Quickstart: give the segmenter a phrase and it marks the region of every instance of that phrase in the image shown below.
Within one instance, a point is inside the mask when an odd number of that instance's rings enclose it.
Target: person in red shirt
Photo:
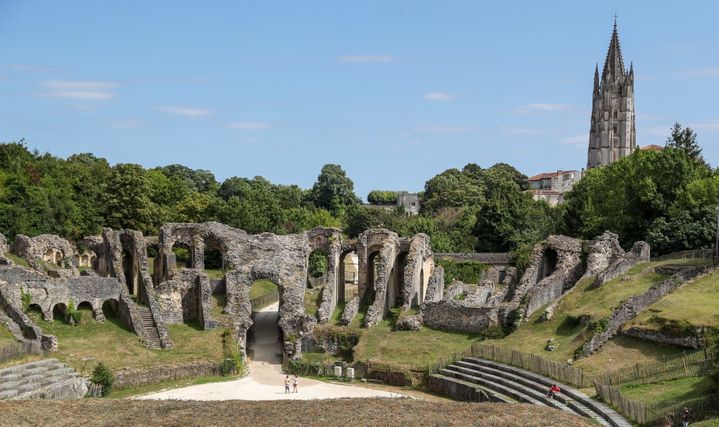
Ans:
[[[552,399],[553,399],[555,395],[561,391],[561,390],[556,384],[552,384],[547,395],[547,398]]]

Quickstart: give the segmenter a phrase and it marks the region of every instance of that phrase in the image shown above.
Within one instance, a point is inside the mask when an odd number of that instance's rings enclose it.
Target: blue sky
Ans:
[[[719,154],[719,2],[621,1],[588,2],[570,1],[284,1],[38,1],[0,0],[0,142],[25,138],[29,146],[61,156],[89,151],[112,162],[137,162],[147,167],[176,163],[213,171],[219,180],[232,176],[264,176],[274,182],[311,187],[323,163],[339,163],[346,169],[361,197],[373,189],[421,190],[426,179],[446,169],[474,162],[486,167],[498,162],[508,162],[527,174],[585,166],[594,63],[603,64],[615,11],[619,16],[620,39],[626,65],[634,61],[638,144],[663,143],[674,120],[697,129],[706,160],[717,167]]]

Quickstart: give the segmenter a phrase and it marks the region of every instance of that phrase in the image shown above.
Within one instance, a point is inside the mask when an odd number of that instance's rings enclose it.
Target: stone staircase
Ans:
[[[0,370],[0,399],[78,399],[84,397],[88,389],[87,380],[81,376],[73,369],[55,359],[45,359]]]
[[[153,349],[162,349],[161,341],[150,310],[148,307],[137,305],[136,307],[138,312],[140,315],[142,322],[141,326],[143,329],[147,338],[147,346]]]
[[[470,357],[466,357],[440,370],[438,374],[432,375],[432,380],[444,383],[438,389],[446,390],[452,386],[465,390],[473,388],[477,393],[471,393],[471,397],[464,392],[464,399],[471,400],[475,396],[479,395],[488,397],[491,402],[508,403],[520,402],[552,407],[558,409],[592,419],[600,425],[619,427],[628,427],[632,424],[614,410],[602,403],[591,399],[577,390],[546,377],[521,369],[482,359]],[[545,396],[552,384],[556,384],[563,390],[556,395],[554,399],[550,399]]]

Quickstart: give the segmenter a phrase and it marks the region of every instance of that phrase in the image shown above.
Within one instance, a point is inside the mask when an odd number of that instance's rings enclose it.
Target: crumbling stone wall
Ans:
[[[67,240],[55,235],[45,234],[30,238],[27,236],[20,234],[16,236],[13,251],[17,255],[26,259],[31,268],[40,271],[45,271],[42,262],[46,265],[55,265],[59,267],[52,270],[56,276],[78,276],[79,272],[76,267],[74,258],[75,252],[71,244]]]
[[[498,309],[492,307],[472,306],[465,304],[461,301],[446,299],[438,302],[426,302],[422,307],[421,312],[423,324],[435,329],[472,333],[480,333],[491,326],[499,324]]]
[[[624,254],[609,265],[607,269],[598,274],[593,286],[598,287],[615,278],[625,274],[635,265],[639,263],[650,259],[650,246],[645,242],[639,241],[634,243],[631,251]]]

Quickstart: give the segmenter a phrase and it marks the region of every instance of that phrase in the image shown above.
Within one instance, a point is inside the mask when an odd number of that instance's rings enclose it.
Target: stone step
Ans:
[[[62,390],[66,388],[73,390],[72,396],[69,398],[80,398],[84,397],[87,391],[87,381],[81,377],[73,377],[57,381],[47,386],[30,389],[18,394],[12,398],[14,400],[40,398],[44,399],[49,398],[68,398],[67,393],[63,393]]]
[[[14,366],[0,370],[0,377],[3,377],[5,375],[11,374],[19,370],[34,369],[32,368],[40,367],[59,366],[63,364],[56,359],[44,359],[35,361],[20,365]]]
[[[3,381],[0,385],[0,391],[5,391],[13,389],[22,388],[27,386],[40,387],[48,385],[61,379],[74,378],[80,377],[70,367],[67,372],[60,372],[50,375],[38,375],[19,378],[13,381]]]
[[[468,374],[478,376],[482,376],[483,373],[502,378],[532,389],[546,396],[549,388],[544,385],[515,374],[489,367],[476,365],[469,362],[461,361],[457,361],[453,366]],[[608,425],[601,415],[591,410],[585,405],[561,392],[554,396],[554,400],[558,401],[570,408],[579,415],[593,419],[599,423],[604,425]]]
[[[570,397],[576,402],[580,403],[602,417],[606,422],[615,427],[629,427],[632,425],[623,416],[616,411],[605,404],[590,398],[583,393],[569,386],[557,383],[556,381],[544,376],[522,369],[483,359],[472,357],[465,357],[461,360],[477,364],[480,366],[493,368],[521,376],[543,385],[548,389],[551,385],[556,383],[562,390],[562,394]]]
[[[444,381],[455,383],[481,390],[485,392],[490,398],[494,403],[517,403],[517,401],[508,396],[507,396],[496,391],[481,387],[474,383],[451,377],[439,374],[433,374],[432,376],[440,379]]]
[[[515,389],[499,384],[494,384],[481,378],[459,372],[453,371],[445,368],[440,370],[441,374],[455,378],[461,379],[466,381],[492,389],[519,402],[534,404],[542,406],[548,406],[532,396],[526,394],[519,390]]]

